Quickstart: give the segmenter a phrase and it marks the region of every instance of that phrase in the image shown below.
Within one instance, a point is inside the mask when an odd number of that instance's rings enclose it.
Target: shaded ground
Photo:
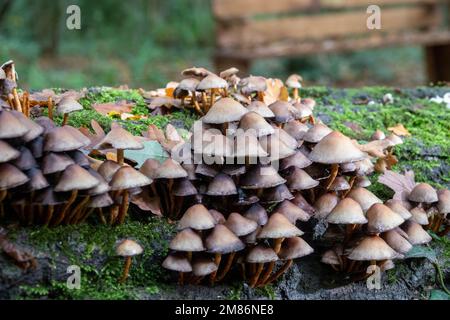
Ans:
[[[20,229],[11,225],[6,227],[9,232],[9,238],[20,247],[30,251],[38,260],[37,270],[23,271],[0,253],[0,298],[81,299],[254,299],[428,299],[431,291],[439,287],[436,283],[434,266],[424,258],[412,259],[397,263],[396,269],[383,275],[382,290],[368,290],[364,282],[351,283],[319,262],[319,256],[322,251],[319,243],[313,243],[316,253],[298,261],[281,281],[264,289],[251,289],[239,282],[228,279],[225,284],[213,287],[199,286],[177,287],[174,276],[162,270],[160,264],[167,252],[167,241],[172,237],[174,228],[164,220],[134,213],[124,225],[115,228],[99,225],[87,225],[60,227],[53,229],[32,228]],[[450,112],[445,106],[429,102],[429,98],[450,91],[450,88],[428,88],[397,90],[385,88],[368,88],[357,90],[333,90],[325,88],[312,88],[303,94],[316,98],[319,105],[315,111],[324,122],[361,141],[367,140],[376,128],[384,130],[401,122],[413,135],[395,151],[401,161],[396,170],[408,168],[414,169],[417,181],[427,181],[437,187],[449,187],[450,149]],[[116,283],[121,273],[123,261],[114,255],[114,243],[125,236],[138,240],[145,247],[145,254],[134,260],[130,280],[124,286]],[[86,108],[80,116],[72,119],[72,125],[85,125],[94,117],[106,127],[111,121],[92,113],[88,106],[94,100],[111,101],[124,96],[141,104],[139,96],[133,91],[125,93],[96,91],[83,102]],[[439,263],[449,286],[450,254],[450,240],[445,238],[431,243],[431,249],[437,253]],[[68,265],[78,265],[81,269],[81,290],[69,290],[66,286]],[[193,118],[182,112],[168,119],[158,117],[148,120],[162,126],[170,122],[178,126],[187,126]],[[392,194],[378,183],[374,175],[371,190],[384,200]],[[387,105],[381,104],[384,93],[393,93],[395,103]],[[141,130],[148,123],[127,123],[135,132]],[[311,226],[300,226],[306,233],[306,238],[310,243]]]

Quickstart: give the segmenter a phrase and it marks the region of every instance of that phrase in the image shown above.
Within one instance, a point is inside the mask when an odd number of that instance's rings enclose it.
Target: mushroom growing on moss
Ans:
[[[128,239],[124,239],[126,240],[123,240],[117,245],[116,249],[116,253],[117,255],[125,258],[125,262],[124,269],[122,275],[122,276],[118,282],[123,283],[127,280],[132,261],[132,257],[138,255],[142,254],[143,250],[142,246],[141,246],[136,242],[132,240]]]

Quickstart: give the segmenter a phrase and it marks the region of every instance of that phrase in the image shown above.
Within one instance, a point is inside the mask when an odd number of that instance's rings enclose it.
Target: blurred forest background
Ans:
[[[95,85],[117,85],[126,84],[132,87],[154,88],[161,86],[170,80],[178,79],[180,70],[193,65],[212,68],[212,54],[214,50],[214,21],[209,0],[110,0],[106,1],[74,0],[0,0],[0,60],[15,59],[22,87],[34,89],[49,87],[80,88]],[[381,85],[412,86],[426,84],[422,61],[422,49],[405,47],[335,55],[317,55],[313,57],[261,60],[253,65],[251,73],[284,78],[292,72],[300,73],[308,84],[331,85],[343,87],[383,84]],[[81,7],[82,30],[67,30],[66,25],[66,7],[74,3]]]

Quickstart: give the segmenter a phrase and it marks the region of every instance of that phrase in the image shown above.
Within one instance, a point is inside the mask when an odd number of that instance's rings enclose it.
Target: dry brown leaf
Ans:
[[[399,136],[411,136],[411,135],[407,129],[402,125],[404,124],[397,124],[397,125],[393,127],[389,127],[388,130],[393,133]]]
[[[129,102],[125,100],[120,100],[120,101],[105,103],[98,104],[94,104],[92,107],[99,113],[105,115],[107,115],[112,112],[116,112],[119,114],[126,112],[126,113],[130,113],[135,105],[135,103]]]
[[[117,162],[117,154],[113,152],[106,152],[106,158],[107,160],[111,160],[115,162]]]
[[[279,79],[272,79],[268,78],[270,79],[266,79],[267,88],[265,92],[264,93],[264,104],[269,105],[278,100],[281,92],[281,90],[284,86],[283,82]]]
[[[406,172],[403,175],[390,170],[386,170],[385,173],[378,178],[378,182],[392,189],[395,193],[393,199],[402,200],[407,200],[407,197],[416,184],[414,177],[414,172],[411,170]]]
[[[37,266],[37,262],[35,258],[29,253],[19,248],[13,243],[9,241],[6,235],[6,231],[0,227],[0,251],[2,251],[13,260],[16,265],[25,270],[30,269],[35,269]]]

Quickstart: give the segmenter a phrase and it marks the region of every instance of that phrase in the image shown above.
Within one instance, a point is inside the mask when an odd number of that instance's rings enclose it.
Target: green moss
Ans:
[[[159,263],[153,260],[160,260],[168,253],[168,243],[167,239],[173,232],[173,226],[168,224],[164,219],[150,218],[145,223],[130,221],[118,227],[113,227],[102,225],[93,226],[88,224],[73,226],[64,226],[50,229],[46,228],[34,228],[28,231],[28,244],[45,253],[51,253],[53,259],[60,259],[67,258],[70,264],[79,266],[81,271],[81,289],[77,290],[68,289],[65,281],[52,281],[48,283],[30,287],[22,287],[21,293],[17,298],[36,298],[42,296],[47,296],[52,299],[137,299],[143,293],[137,288],[145,288],[145,294],[155,294],[159,293],[160,282],[165,282],[167,275],[162,270]],[[124,238],[131,238],[140,243],[144,248],[144,253],[134,258],[129,278],[125,284],[119,284],[118,280],[122,274],[124,260],[116,256],[114,251],[116,242]]]
[[[275,298],[275,293],[274,286],[271,284],[265,286],[264,287],[258,288],[255,289],[255,292],[257,295],[265,297],[271,300],[274,300]]]

